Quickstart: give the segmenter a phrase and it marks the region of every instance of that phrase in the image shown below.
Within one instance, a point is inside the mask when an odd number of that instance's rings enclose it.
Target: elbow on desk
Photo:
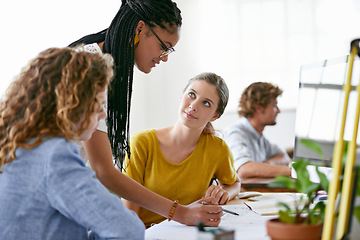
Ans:
[[[246,178],[253,177],[254,175],[251,170],[249,170],[246,166],[244,167],[245,164],[241,166],[237,169],[237,175],[241,178]]]
[[[262,177],[269,178],[274,177],[278,175],[283,175],[290,176],[291,174],[291,170],[292,169],[287,166],[281,165],[272,165],[265,163],[252,162],[248,162],[239,167],[237,171],[238,176],[241,178]]]

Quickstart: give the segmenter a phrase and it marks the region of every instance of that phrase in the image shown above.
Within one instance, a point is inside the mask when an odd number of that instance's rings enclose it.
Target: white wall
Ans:
[[[13,0],[9,1],[2,1],[0,9],[0,30],[1,34],[0,41],[1,50],[0,61],[0,96],[2,96],[13,77],[19,73],[22,67],[26,65],[28,61],[36,56],[39,52],[51,47],[64,47],[83,36],[92,33],[105,29],[110,23],[117,11],[121,3],[121,0],[107,0],[105,4],[95,0],[63,0],[59,1],[37,0]]]
[[[294,142],[295,114],[300,65],[307,63],[340,56],[348,54],[350,41],[360,36],[357,25],[360,19],[360,0],[337,1],[333,0],[226,0],[219,1],[209,0],[178,0],[177,2],[182,12],[183,19],[182,36],[176,48],[176,52],[169,56],[169,61],[160,65],[147,76],[138,72],[135,80],[131,124],[131,133],[148,128],[158,128],[172,124],[176,121],[178,104],[181,93],[188,79],[203,71],[212,71],[222,76],[227,82],[230,89],[230,98],[228,106],[223,116],[214,122],[214,126],[220,129],[237,119],[236,109],[240,95],[244,88],[254,81],[270,81],[285,91],[279,99],[279,105],[282,112],[278,117],[278,122],[276,126],[266,128],[264,134],[284,148],[292,147]]]
[[[169,62],[158,65],[148,76],[136,70],[131,115],[131,133],[144,129],[162,127],[172,124],[176,121],[178,104],[183,88],[191,77],[203,71],[213,71],[225,78],[230,88],[230,101],[223,117],[214,123],[220,127],[228,119],[234,119],[237,102],[243,89],[253,81],[270,81],[284,90],[284,94],[279,100],[279,105],[283,112],[279,117],[277,126],[267,128],[265,133],[285,147],[289,147],[289,138],[292,134],[294,116],[285,114],[286,110],[294,113],[297,100],[297,87],[300,64],[348,54],[350,40],[359,36],[358,25],[360,14],[359,0],[220,0],[176,0],[183,16],[183,24],[180,41],[175,48],[176,52],[169,56]],[[12,0],[2,4],[0,11],[1,50],[0,67],[0,95],[3,94],[11,79],[25,64],[39,52],[49,47],[62,47],[87,34],[99,31],[107,27],[120,6],[121,0],[109,0],[105,3],[93,0],[58,1],[36,0],[31,1],[21,0]],[[277,138],[285,134],[282,140]]]

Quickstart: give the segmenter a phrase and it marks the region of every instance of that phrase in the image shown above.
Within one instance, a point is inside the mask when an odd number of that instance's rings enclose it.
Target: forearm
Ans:
[[[88,142],[82,142],[91,165],[92,169],[96,172],[96,176],[102,184],[114,193],[138,205],[154,212],[167,218],[172,208],[173,203],[172,201],[153,192],[143,186],[134,180],[128,177],[116,169],[113,164],[110,142],[109,141],[106,132],[96,131]],[[174,220],[184,223],[186,220],[181,218],[186,210],[184,206],[179,205],[173,217]]]
[[[264,162],[265,163],[272,165],[283,165],[288,166],[289,163],[291,159],[290,158],[288,155],[289,154],[284,153],[282,154],[278,154],[269,159]]]
[[[166,198],[151,191],[140,184],[134,180],[128,177],[122,173],[116,170],[118,174],[112,177],[110,176],[102,179],[108,185],[110,190],[132,203],[142,207],[150,210],[166,218],[168,218],[171,210],[173,206],[173,201]],[[186,224],[186,219],[183,217],[188,215],[184,212],[188,210],[183,206],[179,204],[175,211],[172,219],[181,223]],[[139,211],[134,211],[137,213]]]
[[[84,147],[92,168],[96,173],[97,177],[103,185],[116,194],[142,207],[150,210],[164,217],[168,218],[173,206],[173,201],[172,201],[149,190],[134,180],[128,177],[116,169],[113,164],[110,142],[109,141],[106,132],[96,131],[90,140],[82,143]],[[179,204],[175,210],[172,219],[178,222],[188,225],[194,225],[200,221],[209,226],[218,226],[221,215],[221,208],[214,206],[205,206],[201,204],[201,201],[185,206]],[[214,198],[205,200],[212,204],[215,204]]]
[[[172,202],[166,198],[159,195],[151,191],[132,179],[115,169],[116,172],[111,173],[113,174],[105,175],[98,179],[110,190],[122,197],[140,206],[151,210],[163,216],[167,217],[171,209]],[[168,211],[163,211],[161,206],[165,206],[168,205]]]
[[[138,216],[140,211],[140,206],[127,200],[124,198],[122,198],[122,202],[124,203],[125,207],[126,207],[130,210],[134,211]]]
[[[283,175],[290,176],[291,174],[291,170],[288,166],[278,165],[272,165],[265,163],[252,162],[248,162],[240,166],[240,167],[237,171],[238,175],[242,178],[255,177],[274,177],[278,175]]]

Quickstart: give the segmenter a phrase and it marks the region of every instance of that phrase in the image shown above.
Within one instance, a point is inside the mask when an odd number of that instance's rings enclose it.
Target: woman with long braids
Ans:
[[[85,48],[92,52],[102,52],[112,54],[114,61],[115,78],[109,85],[107,111],[107,125],[104,120],[89,141],[81,142],[92,168],[96,173],[97,178],[109,189],[120,196],[138,205],[165,217],[189,225],[193,225],[200,221],[209,226],[215,226],[219,224],[222,213],[220,207],[216,205],[214,198],[207,198],[185,206],[179,204],[152,192],[123,174],[114,166],[113,157],[118,168],[122,169],[125,153],[131,158],[131,149],[129,149],[129,122],[134,65],[142,72],[149,73],[154,66],[162,61],[166,62],[170,53],[174,51],[174,47],[179,39],[180,28],[182,23],[181,13],[176,4],[170,0],[123,0],[119,10],[109,27],[103,31],[83,37],[69,46],[75,46],[79,44],[85,44]],[[215,205],[209,206],[201,205],[201,201],[206,201]]]

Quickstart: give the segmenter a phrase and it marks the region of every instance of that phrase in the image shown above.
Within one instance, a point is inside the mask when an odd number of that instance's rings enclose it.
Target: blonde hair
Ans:
[[[69,48],[51,48],[42,52],[26,66],[9,87],[4,98],[0,103],[0,173],[5,164],[15,160],[15,150],[20,147],[29,148],[34,148],[44,141],[52,137],[59,136],[64,137],[67,141],[78,138],[81,133],[89,126],[91,115],[101,107],[96,98],[97,93],[104,90],[113,76],[111,55],[96,54],[83,51],[82,48],[73,49]],[[77,129],[75,125],[80,119],[85,119]],[[34,141],[28,142],[35,137]]]

